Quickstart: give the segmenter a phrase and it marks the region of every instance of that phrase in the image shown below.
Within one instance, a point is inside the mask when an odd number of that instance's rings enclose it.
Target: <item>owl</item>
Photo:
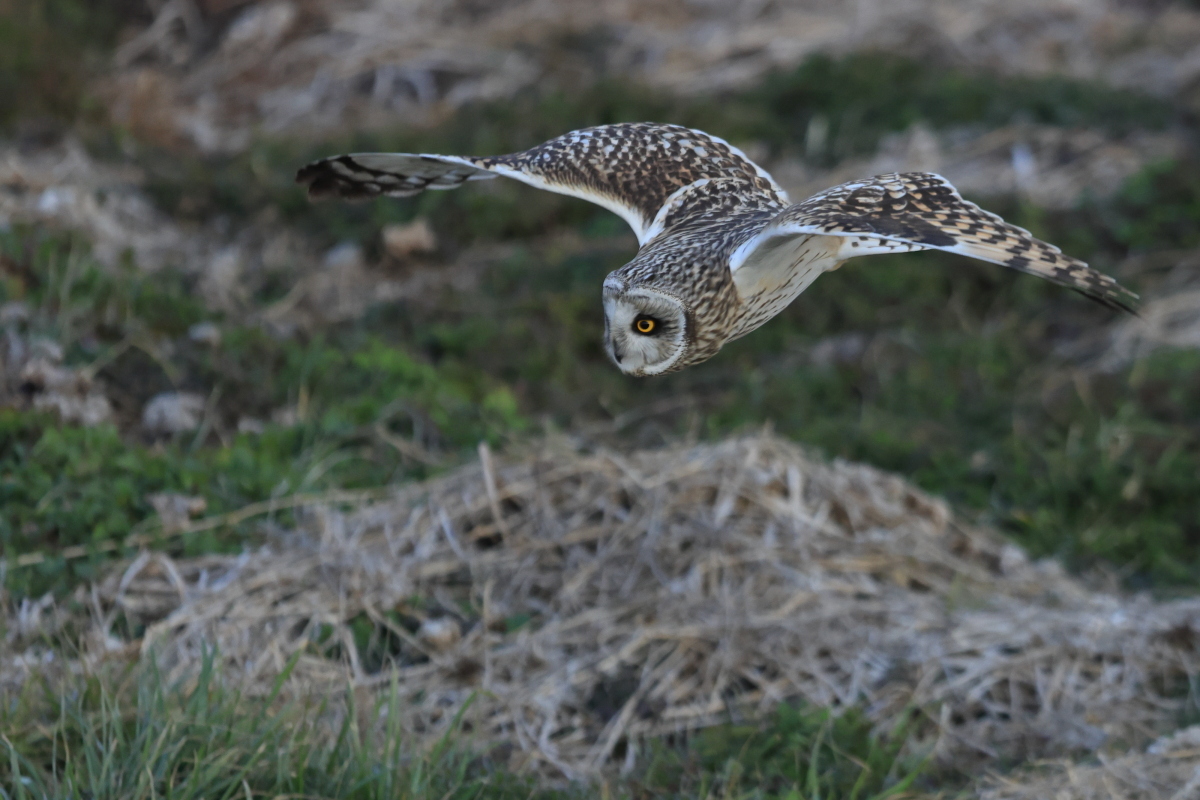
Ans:
[[[660,123],[622,123],[576,130],[519,153],[487,157],[384,153],[347,154],[319,160],[300,169],[296,177],[312,197],[371,198],[380,196],[407,197],[426,190],[451,189],[469,181],[508,177],[538,188],[591,201],[622,217],[635,232],[640,248],[630,262],[609,274],[602,284],[605,352],[621,371],[634,377],[671,373],[711,358],[728,342],[748,334],[781,311],[822,274],[857,256],[935,249],[949,251],[1035,275],[1076,290],[1110,307],[1131,311],[1137,297],[1109,277],[962,198],[949,181],[933,173],[892,173],[843,183],[794,205],[772,176],[727,142],[697,130]]]

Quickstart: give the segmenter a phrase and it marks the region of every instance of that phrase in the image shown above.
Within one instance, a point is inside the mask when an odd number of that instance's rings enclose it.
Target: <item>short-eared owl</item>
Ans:
[[[672,372],[712,357],[727,342],[747,334],[780,312],[821,274],[856,256],[933,249],[950,251],[1033,274],[1071,288],[1112,307],[1130,310],[1136,297],[1109,277],[963,199],[946,179],[931,173],[892,173],[844,183],[794,205],[768,173],[722,139],[676,125],[629,122],[574,131],[517,154],[487,157],[378,153],[342,155],[317,161],[300,170],[297,177],[312,197],[364,198],[414,195],[426,189],[450,189],[469,181],[505,176],[542,189],[589,200],[619,215],[633,228],[641,248],[631,262],[610,274],[602,284],[606,349],[613,362],[626,374],[641,376]]]

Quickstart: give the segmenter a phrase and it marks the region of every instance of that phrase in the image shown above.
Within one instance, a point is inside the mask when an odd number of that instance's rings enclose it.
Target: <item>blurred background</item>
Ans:
[[[558,800],[595,795],[626,798],[1191,797],[1200,774],[1200,88],[1200,1],[1160,0],[0,0],[0,797],[371,797]],[[637,251],[624,222],[596,206],[499,180],[397,201],[310,204],[292,177],[317,157],[367,149],[480,155],[518,151],[578,127],[636,119],[682,123],[728,139],[769,170],[796,200],[847,179],[903,169],[940,171],[972,199],[1141,292],[1141,317],[1118,314],[1045,281],[939,252],[861,259],[821,278],[780,316],[700,366],[659,379],[626,379],[603,356],[600,282]]]
[[[712,438],[768,427],[820,453],[892,469],[1030,549],[1129,586],[1165,594],[1194,591],[1200,577],[1200,280],[1200,7],[1192,0],[661,0],[0,0],[0,552],[9,559],[3,585],[14,599],[70,590],[123,552],[124,536],[296,493],[377,486],[434,475],[472,457],[481,439],[499,448],[553,431],[630,447]],[[700,367],[653,381],[624,378],[603,357],[599,282],[635,253],[636,240],[611,213],[502,180],[400,201],[310,204],[291,179],[306,160],[351,149],[483,154],[517,151],[574,128],[631,119],[679,122],[727,138],[771,171],[796,199],[849,178],[900,169],[938,170],[974,200],[1121,279],[1145,298],[1140,322],[1030,277],[940,253],[864,259],[822,278],[778,318]],[[175,555],[236,550],[259,535],[250,526],[226,525],[158,545]]]

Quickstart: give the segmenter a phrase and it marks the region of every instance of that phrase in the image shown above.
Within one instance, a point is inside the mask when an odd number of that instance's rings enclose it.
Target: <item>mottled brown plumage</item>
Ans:
[[[1074,289],[1106,305],[1131,311],[1136,297],[1110,277],[1089,267],[1086,263],[1063,254],[1058,248],[1034,238],[1030,233],[963,199],[947,180],[931,173],[893,173],[839,185],[787,209],[770,223],[764,235],[792,235],[796,233],[835,234],[862,234],[954,252],[1016,269]],[[862,240],[848,239],[851,249],[859,247]]]
[[[299,170],[297,181],[307,185],[311,197],[363,198],[412,195],[427,189],[452,189],[467,181],[506,176],[543,189],[589,200],[617,213],[631,225],[641,246],[633,261],[609,275],[603,286],[607,352],[624,372],[638,376],[674,371],[711,357],[728,341],[748,333],[778,313],[821,274],[858,255],[940,249],[1003,265],[1070,287],[1110,307],[1131,310],[1136,297],[1110,278],[962,198],[944,178],[930,173],[896,173],[845,183],[794,205],[766,171],[724,141],[695,130],[656,123],[624,123],[574,131],[518,154],[482,157],[417,154],[350,154],[321,160]]]
[[[734,178],[744,180],[749,191],[777,198],[787,197],[767,173],[723,140],[679,126],[650,123],[627,123],[574,131],[517,154],[482,157],[417,154],[351,154],[320,160],[300,169],[296,180],[308,186],[310,196],[361,199],[382,196],[407,197],[428,189],[452,189],[467,181],[506,176],[549,191],[580,197],[609,208],[625,218],[641,238],[673,193],[699,180]]]

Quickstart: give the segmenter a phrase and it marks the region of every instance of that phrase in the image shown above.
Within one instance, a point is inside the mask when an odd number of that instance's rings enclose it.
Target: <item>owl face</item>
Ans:
[[[605,349],[610,358],[623,373],[637,377],[661,374],[680,368],[688,363],[687,356],[691,348],[690,337],[691,320],[683,302],[671,294],[645,286],[629,286],[618,278],[611,276],[604,284],[603,301],[605,317]]]

